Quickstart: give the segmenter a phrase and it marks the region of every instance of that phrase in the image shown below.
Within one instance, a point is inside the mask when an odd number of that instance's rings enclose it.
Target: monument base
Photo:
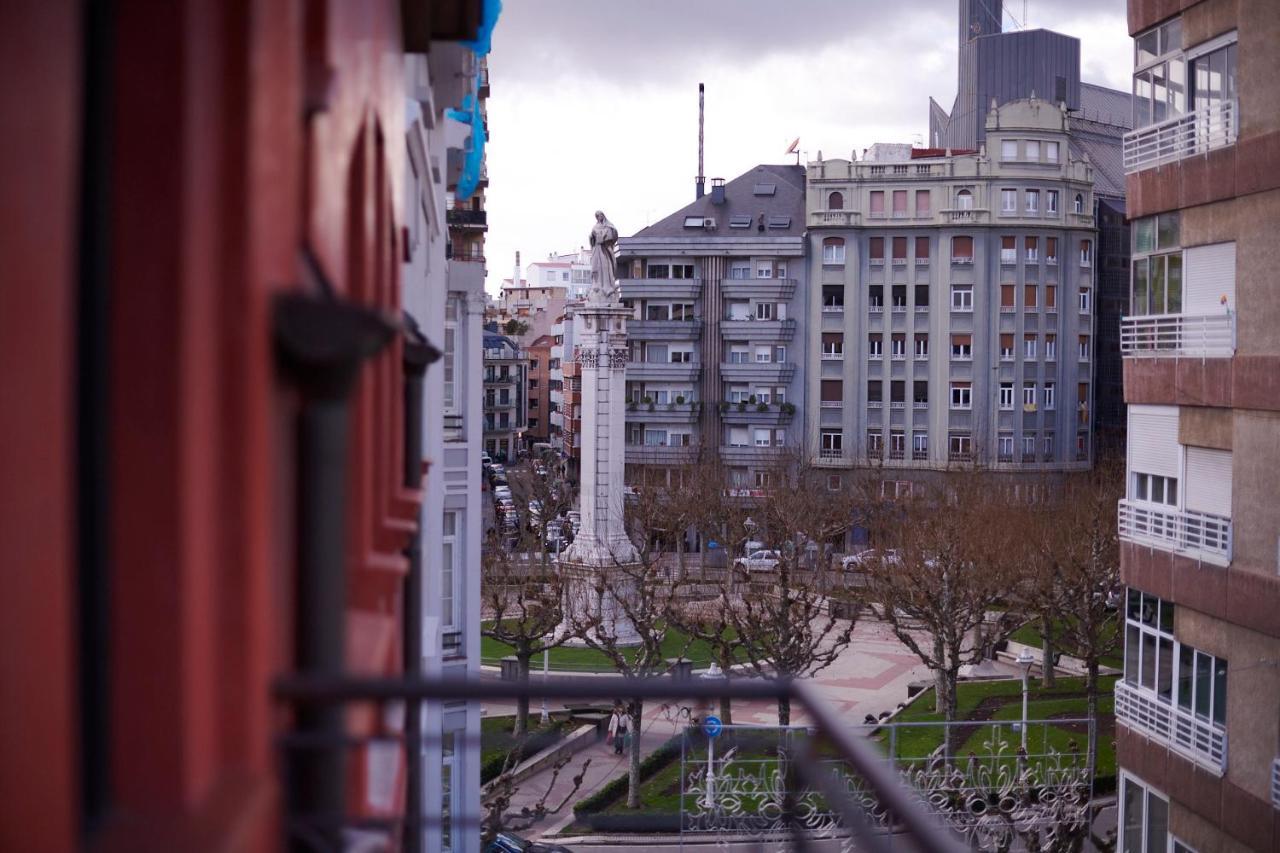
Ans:
[[[634,583],[630,574],[631,566],[619,565],[597,566],[581,563],[562,561],[557,564],[557,569],[564,581],[564,595],[565,619],[555,630],[556,637],[573,632],[576,626],[591,624],[587,634],[593,638],[605,638],[619,646],[633,646],[641,644],[641,638],[621,602],[634,595]],[[581,636],[574,636],[564,644],[570,647],[584,647],[592,645]]]

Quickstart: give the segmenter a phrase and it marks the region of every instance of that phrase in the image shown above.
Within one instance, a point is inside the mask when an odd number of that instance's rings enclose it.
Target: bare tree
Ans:
[[[910,497],[899,498],[892,507],[877,514],[873,531],[879,545],[897,552],[867,562],[866,606],[935,674],[937,709],[948,722],[956,719],[956,686],[962,666],[983,660],[986,645],[1002,638],[1003,625],[986,634],[984,643],[975,642],[973,637],[987,625],[987,613],[1003,600],[1015,575],[1017,556],[1011,545],[1016,537],[1004,517],[1007,510],[1001,491],[981,472],[966,471],[945,474],[938,486],[931,488],[917,487]]]
[[[577,583],[570,581],[566,591],[575,634],[590,647],[605,655],[619,674],[631,678],[650,678],[666,674],[671,668],[663,648],[671,628],[671,614],[682,591],[682,580],[671,578],[662,565],[661,539],[670,521],[662,488],[641,483],[629,493],[625,514],[626,527],[637,551],[635,560],[615,559],[612,565],[595,570]],[[643,700],[635,696],[629,703],[631,741],[629,747],[628,808],[640,807],[640,737],[643,719]],[[691,644],[686,640],[676,656],[683,657]]]

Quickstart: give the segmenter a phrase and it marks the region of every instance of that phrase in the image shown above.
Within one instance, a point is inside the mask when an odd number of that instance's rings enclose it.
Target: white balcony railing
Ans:
[[[845,358],[842,352],[836,353],[824,352],[821,356],[821,360],[826,361],[841,361]]]
[[[1122,499],[1119,503],[1118,527],[1120,539],[1179,553],[1213,564],[1225,566],[1230,564],[1232,553],[1232,523],[1230,518],[1184,509],[1165,507]]]
[[[1116,681],[1115,686],[1115,715],[1118,720],[1148,737],[1161,742],[1218,776],[1225,772],[1227,757],[1227,733],[1222,726],[1201,717],[1127,681]]]
[[[1165,314],[1124,317],[1121,322],[1121,352],[1124,357],[1159,356],[1216,357],[1231,357],[1236,349],[1235,330],[1235,314],[1225,312],[1221,314],[1203,315]]]
[[[842,400],[822,400],[820,403],[820,408],[825,409],[842,409],[844,405]]]
[[[1123,162],[1126,175],[1233,144],[1237,135],[1237,106],[1235,100],[1209,104],[1184,115],[1126,133],[1123,142]]]

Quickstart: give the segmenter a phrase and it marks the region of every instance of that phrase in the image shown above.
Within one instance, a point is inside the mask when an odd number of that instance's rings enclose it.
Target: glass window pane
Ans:
[[[1192,701],[1194,684],[1193,656],[1195,651],[1187,645],[1181,645],[1179,653],[1178,676],[1178,696],[1177,701],[1179,706],[1185,709],[1190,709]]]
[[[1168,837],[1168,802],[1153,794],[1147,797],[1147,813],[1146,853],[1167,853]]]
[[[1152,123],[1151,114],[1151,91],[1150,72],[1145,71],[1134,75],[1133,87],[1134,123],[1135,128],[1144,127]]]
[[[1128,619],[1135,620],[1139,618],[1141,611],[1141,593],[1138,589],[1129,588],[1127,592],[1127,607],[1126,614]]]
[[[1155,690],[1155,672],[1157,641],[1154,635],[1143,632],[1141,639],[1142,658],[1139,683],[1144,687]]]
[[[1185,114],[1187,101],[1187,89],[1185,63],[1180,59],[1173,59],[1168,62],[1168,99],[1167,104],[1169,117],[1175,117]]]
[[[1167,261],[1166,300],[1166,313],[1176,314],[1181,313],[1182,303],[1182,256],[1179,254],[1169,255]]]
[[[1159,656],[1157,670],[1157,692],[1159,696],[1167,701],[1172,701],[1173,665],[1173,641],[1168,638],[1161,638],[1159,645]]]
[[[1138,669],[1140,653],[1140,630],[1137,626],[1129,625],[1126,629],[1126,636],[1124,665],[1125,671],[1124,680],[1136,684],[1138,680]]]
[[[1154,313],[1164,313],[1165,297],[1165,256],[1157,256],[1150,259],[1150,299]]]
[[[1150,308],[1149,297],[1149,286],[1148,259],[1142,258],[1133,260],[1133,287],[1131,299],[1131,313],[1136,316],[1152,313]]]
[[[1147,217],[1137,220],[1133,225],[1134,253],[1144,253],[1152,251],[1154,247],[1155,217]]]
[[[1159,29],[1153,29],[1135,38],[1135,65],[1139,66],[1152,61],[1159,55]]]
[[[1124,821],[1121,853],[1143,853],[1142,842],[1144,819],[1144,810],[1145,790],[1129,778],[1123,778],[1123,803]]]
[[[1160,603],[1159,624],[1160,629],[1166,633],[1172,634],[1174,626],[1174,617],[1175,605],[1170,602],[1162,602]],[[1176,480],[1171,480],[1170,482],[1176,485]]]
[[[1225,713],[1227,693],[1227,661],[1223,659],[1215,659],[1213,683],[1212,721],[1225,726]]]
[[[1157,247],[1162,249],[1169,248],[1177,248],[1180,244],[1180,219],[1178,213],[1160,214],[1158,220]]]
[[[1193,708],[1197,715],[1208,718],[1210,714],[1211,685],[1213,676],[1212,669],[1212,657],[1198,651],[1195,655],[1195,690]]]

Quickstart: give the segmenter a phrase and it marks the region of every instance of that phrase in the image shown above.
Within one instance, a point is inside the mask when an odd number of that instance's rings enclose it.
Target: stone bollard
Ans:
[[[506,656],[501,659],[501,679],[505,681],[515,682],[520,680],[519,659],[515,656]]]
[[[692,661],[682,658],[671,658],[666,660],[674,681],[687,681],[691,680],[693,667]]]

